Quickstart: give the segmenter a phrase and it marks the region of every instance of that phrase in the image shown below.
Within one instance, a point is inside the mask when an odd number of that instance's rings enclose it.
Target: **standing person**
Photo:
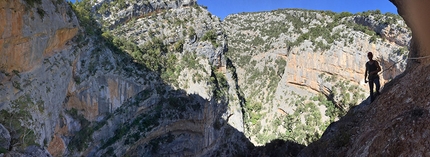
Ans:
[[[380,85],[380,83],[378,73],[379,71],[380,73],[381,69],[378,62],[374,60],[373,61],[373,56],[372,52],[368,52],[368,56],[367,54],[369,60],[366,64],[365,79],[365,83],[369,82],[370,94],[371,101],[372,103],[375,99],[373,88],[375,84],[376,87],[376,95],[379,95]],[[368,80],[368,81],[366,80],[367,78]]]

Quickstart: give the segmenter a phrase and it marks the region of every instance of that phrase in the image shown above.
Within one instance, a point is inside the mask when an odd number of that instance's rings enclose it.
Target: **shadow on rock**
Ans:
[[[251,156],[260,157],[285,157],[285,156],[289,157],[293,157],[297,156],[302,149],[305,148],[305,145],[299,144],[295,142],[291,141],[287,141],[279,139],[275,139],[268,143],[264,146],[261,146],[255,147],[251,154]]]

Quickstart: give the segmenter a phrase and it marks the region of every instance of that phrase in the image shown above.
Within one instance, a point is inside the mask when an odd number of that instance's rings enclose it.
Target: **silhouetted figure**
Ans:
[[[376,86],[376,96],[381,94],[379,93],[380,87],[380,83],[378,73],[379,71],[380,73],[381,69],[378,62],[374,60],[373,61],[373,56],[372,52],[368,52],[368,57],[369,61],[366,63],[365,80],[366,83],[369,82],[370,94],[371,101],[372,103],[375,99],[375,97],[373,89],[374,85]],[[368,80],[368,81],[366,80],[367,78]]]

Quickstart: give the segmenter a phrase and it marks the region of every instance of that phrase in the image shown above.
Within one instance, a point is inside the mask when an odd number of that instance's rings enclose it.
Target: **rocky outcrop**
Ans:
[[[155,14],[160,12],[164,10],[174,9],[178,9],[184,7],[192,6],[197,4],[197,0],[174,0],[164,1],[154,0],[134,2],[125,1],[121,2],[114,2],[106,0],[95,2],[92,9],[96,11],[94,12],[99,14],[96,15],[99,16],[105,26],[113,29],[120,24],[125,22],[134,18],[138,18],[144,16],[150,16],[151,14]],[[107,9],[107,7],[116,7],[119,9]]]
[[[42,156],[51,157],[51,155],[46,149],[42,149],[36,146],[30,146],[26,148],[25,152],[25,156]]]
[[[383,38],[395,43],[400,46],[408,46],[411,38],[411,34],[409,28],[405,27],[404,26],[404,21],[398,18],[400,18],[401,17],[395,15],[382,17],[383,19],[376,19],[381,17],[377,17],[370,15],[367,16],[363,15],[359,15],[354,17],[353,16],[354,23],[355,22],[361,25],[368,27],[374,31],[378,34]],[[391,22],[380,22],[381,20],[389,21]],[[390,14],[385,14],[388,15]]]
[[[177,73],[177,83],[161,79],[159,71],[151,71],[136,59],[132,59],[133,55],[126,50],[111,49],[95,37],[85,37],[84,42],[72,43],[79,48],[73,51],[73,60],[66,62],[71,72],[67,74],[67,89],[63,99],[64,112],[59,115],[59,120],[55,122],[55,128],[48,143],[48,151],[54,156],[70,155],[75,156],[105,156],[118,155],[157,156],[169,154],[180,156],[194,154],[201,156],[247,154],[246,150],[253,147],[243,134],[230,125],[243,126],[240,120],[226,121],[227,117],[242,117],[241,112],[237,112],[236,106],[238,99],[233,95],[228,98],[224,95],[214,95],[215,90],[222,83],[227,83],[217,74],[218,70],[225,72],[225,38],[221,30],[220,23],[216,18],[212,19],[208,11],[198,6],[189,7],[182,5],[184,7],[159,12],[140,17],[136,21],[123,21],[124,26],[110,31],[116,37],[126,39],[140,46],[144,45],[155,37],[161,39],[160,45],[166,46],[168,51],[162,51],[163,55],[171,54],[180,59],[174,65],[181,68]],[[185,25],[174,25],[175,21],[188,21]],[[184,61],[187,56],[191,54],[194,58]],[[200,40],[207,34],[209,40]],[[234,88],[228,90],[236,93]],[[230,82],[232,88],[235,82]],[[227,102],[232,103],[229,108]],[[148,23],[154,19],[159,20]]]
[[[71,13],[67,11],[69,7],[67,3],[56,4],[51,1],[44,0],[39,3],[31,1],[25,2],[27,1],[20,1],[7,0],[0,2],[0,21],[2,24],[0,27],[0,55],[2,56],[0,60],[0,70],[10,73],[14,70],[21,72],[30,70],[41,65],[44,58],[51,56],[65,48],[67,42],[76,35],[78,30],[76,17]]]
[[[62,104],[66,98],[67,88],[72,76],[72,69],[71,64],[76,57],[71,46],[73,42],[70,40],[77,35],[79,29],[77,19],[67,2],[45,0],[37,1],[7,1],[0,2],[0,45],[0,120],[10,132],[11,141],[8,155],[18,152],[36,152],[35,156],[43,155],[47,153],[44,146],[48,144],[53,136],[54,129],[58,118],[63,112]],[[42,147],[34,148],[35,145]]]
[[[299,156],[374,156],[412,156],[427,155],[429,146],[427,142],[427,130],[429,129],[427,125],[429,116],[428,109],[428,104],[429,100],[428,95],[429,81],[428,77],[425,73],[429,70],[429,66],[419,66],[414,70],[403,75],[404,76],[393,81],[385,88],[382,95],[378,97],[376,101],[371,104],[364,103],[354,109],[350,110],[348,114],[337,122],[328,127],[321,139],[313,143],[303,150]]]
[[[430,12],[428,6],[430,2],[424,1],[415,1],[393,0],[389,0],[394,4],[395,4],[398,9],[398,13],[403,17],[407,24],[411,29],[413,35],[411,49],[411,53],[409,55],[410,58],[420,58],[418,59],[412,59],[408,60],[408,70],[415,68],[416,62],[420,65],[428,65],[430,62],[430,57],[429,45],[430,39],[428,34],[430,34],[430,30],[426,29],[430,26],[430,21],[422,17],[422,15],[426,15]]]

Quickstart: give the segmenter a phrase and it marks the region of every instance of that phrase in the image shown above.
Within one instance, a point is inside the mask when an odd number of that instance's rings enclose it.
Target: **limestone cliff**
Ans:
[[[30,70],[40,65],[44,59],[66,48],[66,42],[67,42],[76,35],[78,30],[76,17],[70,12],[69,7],[66,3],[58,3],[50,1],[28,1],[24,4],[20,1],[13,1],[5,0],[0,3],[0,12],[1,16],[0,21],[2,24],[0,27],[0,52],[2,57],[0,59],[0,70],[10,73],[14,70],[17,71],[22,72]]]
[[[410,31],[398,16],[373,12],[357,14],[285,9],[265,12],[234,14],[222,21],[192,0],[157,0],[135,1],[83,0],[73,4],[60,0],[7,0],[0,3],[0,155],[11,156],[234,156],[249,155],[262,156],[276,153],[282,153],[294,156],[306,145],[315,141],[329,124],[342,116],[348,109],[364,99],[362,78],[366,59],[364,54],[368,51],[374,51],[384,70],[382,77],[386,82],[392,79],[405,70],[406,49],[411,38]],[[352,131],[368,131],[378,126],[377,120],[368,125],[363,122],[352,124],[347,120],[358,115],[370,122],[374,119],[389,120],[399,117],[413,122],[422,120],[428,113],[423,105],[404,113],[408,106],[393,108],[397,115],[386,116],[387,105],[375,106],[363,105],[352,109],[346,117],[331,125],[322,138],[301,152],[306,156],[309,150],[322,150],[318,145],[328,139],[329,143],[344,148],[360,136],[351,132],[340,132],[340,141],[332,141],[332,137],[339,137],[329,131],[345,129],[343,121],[353,126]],[[406,88],[401,84],[385,84],[383,95],[372,105],[398,99],[397,103],[424,103],[426,99],[417,99],[411,88]],[[393,80],[406,83],[423,84],[417,89],[426,94],[426,79],[418,74],[427,69],[425,59],[409,63],[405,74]],[[410,57],[424,56],[421,37],[413,39]],[[393,121],[382,128],[389,132],[392,127],[409,121]],[[421,30],[416,21],[405,21],[414,30]],[[364,154],[359,147],[353,147],[352,154]],[[373,130],[362,137],[357,141],[366,141]],[[377,137],[382,139],[392,135],[379,133]],[[425,123],[407,123],[417,128]],[[274,140],[265,147],[254,147]],[[398,97],[391,93],[403,91]],[[411,15],[405,11],[401,15],[406,17]],[[328,146],[329,152],[338,150]],[[401,7],[403,2],[394,2]]]
[[[254,143],[264,144],[277,136],[291,138],[304,144],[309,143],[303,135],[296,134],[294,129],[289,133],[285,133],[290,125],[279,125],[280,121],[287,121],[297,128],[306,117],[296,119],[297,123],[292,122],[295,116],[304,115],[296,112],[306,110],[300,108],[307,104],[312,108],[318,109],[321,114],[315,113],[308,117],[322,117],[315,121],[319,127],[313,128],[305,124],[306,129],[297,129],[297,132],[323,133],[319,128],[325,128],[333,119],[330,103],[324,103],[317,95],[323,93],[330,97],[327,92],[331,92],[333,103],[341,110],[350,106],[354,106],[366,99],[368,87],[364,82],[365,64],[368,60],[366,54],[370,51],[375,53],[375,57],[384,71],[380,73],[382,85],[392,79],[404,71],[406,64],[406,50],[410,40],[410,32],[402,19],[398,16],[371,11],[358,14],[300,10],[281,9],[268,12],[246,13],[229,15],[223,22],[227,34],[229,38],[229,50],[227,54],[236,67],[238,75],[238,83],[241,88],[245,98],[250,105],[246,106],[249,116],[245,121],[248,126],[246,132]],[[277,132],[261,130],[280,130]],[[261,104],[262,108],[255,108]]]
[[[428,138],[428,132],[429,102],[429,77],[427,73],[429,69],[426,49],[425,45],[429,45],[427,37],[429,31],[423,28],[429,25],[429,20],[421,17],[428,12],[429,3],[425,1],[414,1],[392,0],[398,9],[399,14],[403,17],[407,24],[411,29],[413,34],[408,63],[406,71],[388,84],[386,86],[376,101],[371,104],[364,103],[354,109],[350,110],[348,114],[337,122],[328,127],[321,139],[310,145],[301,152],[299,156],[406,156],[426,156],[430,155],[427,150],[429,149]]]
[[[106,30],[102,35],[109,46],[117,46],[117,49],[109,50],[99,44],[94,44],[95,40],[89,39],[89,44],[84,44],[74,71],[75,82],[71,84],[66,104],[69,110],[68,116],[65,120],[69,127],[73,125],[74,121],[78,120],[82,127],[69,130],[69,133],[76,133],[71,139],[63,153],[70,155],[98,156],[111,155],[149,156],[168,155],[186,156],[191,155],[225,155],[230,156],[245,153],[252,145],[239,130],[242,126],[240,119],[232,123],[227,123],[230,110],[235,109],[236,105],[226,106],[230,104],[239,104],[237,96],[233,95],[227,97],[227,91],[235,92],[235,82],[227,82],[226,78],[231,72],[227,70],[224,56],[225,48],[225,36],[221,30],[219,19],[191,1],[173,8],[155,7],[162,3],[149,1],[141,3],[124,2],[124,8],[135,7],[139,8],[152,7],[158,8],[150,12],[141,12],[130,20],[120,21],[121,27],[103,26]],[[114,5],[114,2],[105,1],[100,4],[93,4],[83,1],[83,5]],[[103,17],[93,16],[98,23],[104,23],[111,20]],[[94,13],[100,13],[102,9],[95,7]],[[241,117],[240,111],[233,116]],[[134,10],[125,9],[126,14]],[[85,125],[87,119],[91,123]],[[111,12],[116,10],[107,10]]]
[[[66,96],[68,83],[71,79],[72,66],[70,66],[74,59],[73,51],[71,40],[78,32],[78,21],[67,3],[63,2],[46,0],[40,1],[11,1],[7,0],[0,2],[0,36],[0,106],[1,112],[0,121],[10,133],[10,145],[4,148],[13,152],[17,150],[29,152],[47,152],[30,145],[43,145],[48,143],[54,134],[54,130],[58,118],[62,111],[62,104]]]
[[[213,16],[193,1],[170,1],[166,3],[158,1],[150,1],[143,3],[126,2],[124,6],[133,8],[119,11],[125,11],[125,16],[112,18],[115,25],[120,24],[124,27],[112,27],[108,25],[98,28],[99,24],[111,21],[98,16],[101,11],[97,5],[114,5],[110,1],[95,3],[88,1],[82,1],[73,6],[73,12],[65,1],[50,0],[34,1],[2,2],[1,44],[0,103],[0,123],[7,129],[2,129],[2,139],[0,153],[15,156],[35,155],[70,156],[82,156],[129,155],[133,156],[162,155],[228,155],[243,154],[253,146],[244,135],[226,121],[230,117],[229,110],[236,110],[235,106],[228,106],[229,102],[239,104],[237,96],[227,96],[227,92],[236,93],[234,81],[227,82],[226,77],[231,77],[232,72],[226,69],[224,54],[226,50],[225,36],[221,30],[219,18]],[[241,118],[237,118],[233,123],[238,129],[243,128]],[[100,29],[112,28],[101,35]],[[129,29],[135,26],[146,29]],[[132,7],[144,8],[142,12]],[[241,117],[240,111],[233,116]],[[131,35],[138,32],[141,36]],[[133,17],[127,13],[133,11]],[[75,15],[74,10],[79,19],[79,24]],[[40,42],[34,45],[30,42]]]

